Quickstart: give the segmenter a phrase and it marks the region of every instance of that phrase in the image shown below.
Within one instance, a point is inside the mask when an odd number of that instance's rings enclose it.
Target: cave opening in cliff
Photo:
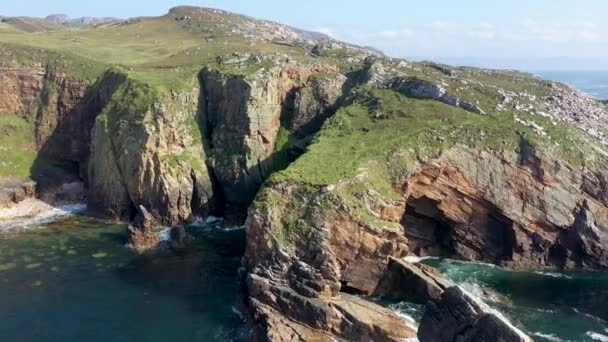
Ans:
[[[410,198],[407,202],[406,209],[401,222],[405,234],[409,241],[410,251],[419,256],[428,256],[451,257],[498,263],[505,261],[511,261],[517,246],[514,223],[493,205],[489,203],[472,201],[468,217],[460,223],[450,220],[439,207],[439,203],[433,199],[423,196],[419,198]]]
[[[420,256],[450,256],[453,252],[452,241],[451,237],[453,230],[453,226],[438,207],[438,202],[426,197],[410,198],[407,203],[406,209],[401,222],[406,236],[410,242],[410,248],[413,253]]]

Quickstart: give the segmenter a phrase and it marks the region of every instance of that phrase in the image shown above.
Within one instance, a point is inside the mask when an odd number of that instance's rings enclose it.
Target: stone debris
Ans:
[[[541,126],[537,124],[533,121],[523,120],[515,116],[514,120],[519,123],[530,128],[537,134],[541,136],[546,136],[547,134],[545,131],[544,127]]]

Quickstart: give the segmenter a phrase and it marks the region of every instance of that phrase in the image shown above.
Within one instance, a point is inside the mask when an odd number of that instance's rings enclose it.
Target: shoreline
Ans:
[[[80,202],[73,202],[59,203],[52,205],[37,199],[27,199],[9,208],[0,209],[0,233],[10,233],[34,228],[43,224],[55,221],[58,219],[81,213],[86,211],[87,207],[86,203]]]

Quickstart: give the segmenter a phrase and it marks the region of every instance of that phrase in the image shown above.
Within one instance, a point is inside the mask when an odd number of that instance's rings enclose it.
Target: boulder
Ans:
[[[292,289],[276,281],[270,280],[250,273],[247,279],[247,287],[249,291],[249,306],[252,312],[254,333],[257,340],[270,341],[329,341],[333,340],[391,342],[416,337],[416,328],[400,318],[393,311],[356,296],[343,293],[331,298],[314,298],[301,295]]]
[[[419,304],[424,304],[430,301],[440,301],[444,290],[450,287],[450,283],[434,268],[421,264],[413,264],[400,259],[391,257],[384,276],[381,280],[375,292],[377,294]]]

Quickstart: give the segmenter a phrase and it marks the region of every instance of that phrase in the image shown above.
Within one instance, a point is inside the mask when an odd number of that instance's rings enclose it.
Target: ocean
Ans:
[[[597,341],[608,342],[608,324],[602,317],[608,316],[608,310],[605,304],[608,297],[608,272],[597,272],[593,271],[560,273],[552,272],[515,271],[488,264],[435,258],[423,259],[425,264],[438,268],[447,279],[456,284],[470,294],[480,299],[508,319],[511,323],[525,332],[536,341],[558,342],[562,341],[591,342]],[[416,321],[420,320],[424,312],[424,306],[401,302],[388,304],[397,312],[411,317]]]
[[[244,230],[227,231],[203,226],[187,228],[198,237],[192,250],[176,255],[139,255],[126,246],[126,226],[98,220],[79,214],[76,209],[71,216],[66,209],[61,214],[48,212],[42,221],[39,216],[20,224],[29,228],[16,230],[14,222],[0,221],[0,341],[43,341],[47,342],[82,341],[247,341],[247,329],[237,309],[240,291],[237,272],[244,249]]]
[[[583,92],[595,98],[604,100],[608,99],[608,70],[596,71],[543,71],[533,70],[531,72],[545,79],[562,82],[574,86]]]
[[[197,238],[193,250],[177,255],[142,256],[125,246],[126,225],[105,222],[82,215],[79,206],[24,221],[25,230],[14,230],[14,222],[0,221],[0,327],[1,340],[12,341],[234,341],[247,341],[247,329],[237,309],[240,291],[237,273],[245,244],[244,230],[223,230],[215,227],[209,221],[186,228]],[[510,271],[493,265],[433,258],[422,261],[438,268],[448,279],[488,304],[537,341],[608,341],[608,324],[600,317],[608,317],[605,301],[608,297],[608,272],[588,272],[554,273]],[[390,302],[379,298],[378,302],[391,308],[408,320],[419,321],[424,313],[424,306],[401,302]]]

